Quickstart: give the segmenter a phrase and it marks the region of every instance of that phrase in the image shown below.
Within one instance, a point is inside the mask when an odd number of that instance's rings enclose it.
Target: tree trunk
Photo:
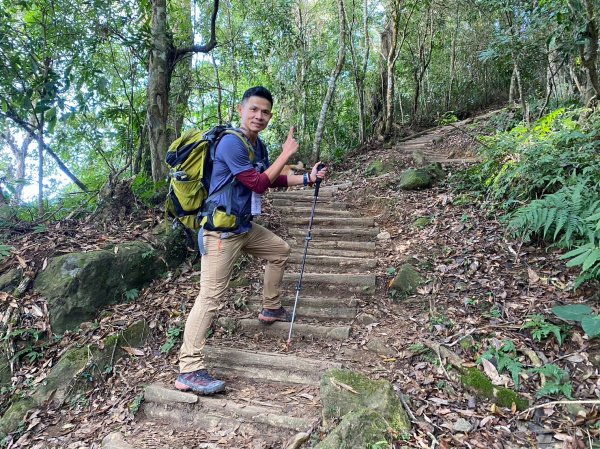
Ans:
[[[211,21],[211,36],[209,42],[205,45],[192,45],[173,48],[172,33],[167,28],[167,19],[166,0],[152,0],[151,49],[148,67],[148,94],[147,99],[148,121],[148,132],[152,175],[152,179],[157,182],[165,178],[167,174],[166,164],[163,162],[168,148],[167,127],[169,112],[169,95],[172,73],[176,64],[190,53],[207,53],[216,46],[216,19],[218,11],[219,0],[214,0]]]
[[[41,113],[41,118],[39,122],[37,138],[38,150],[38,214],[40,217],[44,215],[45,211],[44,202],[44,191],[43,187],[44,171],[44,138],[43,134],[44,126],[44,122],[43,117],[44,113]]]
[[[214,70],[217,87],[217,116],[219,125],[223,123],[222,114],[221,109],[222,111],[222,88],[220,80],[218,68],[214,56],[214,52],[211,52],[211,59]],[[231,120],[228,121],[231,122]]]
[[[418,117],[418,113],[419,103],[423,80],[431,60],[434,35],[433,16],[433,10],[431,6],[428,12],[428,18],[425,26],[425,30],[421,40],[419,37],[418,61],[413,73],[415,84],[415,91],[413,99],[412,116],[411,122],[414,125],[419,122]],[[429,47],[427,50],[427,41],[429,37]]]
[[[460,14],[459,7],[457,4],[456,17],[456,25],[454,31],[452,35],[451,44],[450,64],[449,71],[449,76],[447,92],[445,100],[445,110],[448,111],[450,110],[450,106],[452,95],[453,83],[455,75],[456,59],[456,45],[458,30],[460,22]]]
[[[321,144],[328,109],[334,94],[336,82],[343,67],[345,59],[346,30],[345,25],[345,13],[343,0],[337,0],[339,16],[340,31],[339,40],[338,56],[336,65],[331,74],[329,79],[327,92],[323,101],[322,107],[319,118],[313,148],[313,156],[315,161],[320,160]]]
[[[172,66],[172,44],[167,33],[166,20],[166,0],[152,0],[152,25],[151,32],[152,46],[149,59],[148,102],[148,129],[151,157],[152,177],[154,182],[159,182],[167,176],[167,170],[164,161],[168,145],[167,138],[167,124],[169,109],[169,90]]]
[[[585,69],[587,80],[587,85],[586,94],[584,99],[586,104],[595,97],[597,100],[600,93],[600,83],[596,66],[597,62],[599,32],[594,15],[594,8],[592,0],[585,0],[586,16],[587,21],[585,31],[585,41],[584,45],[580,46],[580,52],[581,62]]]
[[[27,134],[19,147],[13,137],[9,134],[5,134],[1,136],[8,145],[12,153],[15,160],[15,168],[14,177],[16,181],[15,190],[15,199],[17,204],[21,202],[22,191],[24,186],[25,174],[25,163],[29,148],[34,139],[31,135]]]
[[[362,145],[366,140],[366,122],[365,99],[365,92],[364,83],[366,75],[366,70],[368,65],[369,51],[368,13],[368,0],[364,0],[364,17],[363,24],[365,56],[361,65],[352,37],[353,33],[352,30],[354,23],[354,17],[351,22],[346,15],[346,28],[348,31],[348,40],[352,61],[352,66],[357,98],[359,133],[359,141]]]

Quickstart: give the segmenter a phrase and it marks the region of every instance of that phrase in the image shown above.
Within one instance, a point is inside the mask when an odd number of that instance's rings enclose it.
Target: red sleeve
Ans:
[[[270,186],[270,181],[268,177],[265,173],[260,174],[254,169],[249,169],[239,173],[235,176],[243,185],[247,187],[254,192],[259,194],[263,194]]]
[[[288,187],[288,182],[287,175],[279,175],[271,185],[271,187]]]

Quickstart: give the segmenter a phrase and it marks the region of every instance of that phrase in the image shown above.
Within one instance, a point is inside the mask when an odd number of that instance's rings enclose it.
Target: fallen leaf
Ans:
[[[505,385],[508,379],[507,377],[499,374],[496,368],[489,360],[482,358],[481,360],[485,373],[490,379],[493,385]]]
[[[529,267],[527,268],[529,277],[530,283],[534,284],[538,282],[540,278],[534,270]]]
[[[334,386],[345,389],[355,394],[359,394],[358,393],[355,389],[350,386],[337,380],[333,378],[332,377],[331,382]]]
[[[140,349],[131,347],[122,346],[121,348],[129,354],[133,356],[141,356],[145,355],[144,351]]]
[[[117,254],[119,250],[119,247],[117,246],[115,246],[113,251],[115,255],[116,254]]]
[[[48,258],[45,258],[42,265],[42,271],[46,269],[48,262]]]
[[[24,269],[27,268],[27,263],[23,258],[18,255],[15,255],[18,261],[20,266]]]

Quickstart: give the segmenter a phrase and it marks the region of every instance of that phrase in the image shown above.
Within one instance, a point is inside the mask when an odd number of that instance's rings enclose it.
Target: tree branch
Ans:
[[[204,45],[197,45],[182,47],[175,49],[175,59],[176,61],[188,53],[207,53],[211,51],[217,44],[216,35],[216,21],[218,12],[219,4],[219,0],[214,0],[213,10],[211,18],[210,35],[210,39],[208,43]]]
[[[86,193],[90,193],[86,185],[77,178],[68,168],[45,141],[43,144],[46,151],[55,161],[59,167],[80,189]],[[37,140],[37,136],[35,132],[35,128],[30,124],[16,115],[10,107],[7,113],[0,112],[0,115],[4,116],[12,120],[35,140]]]

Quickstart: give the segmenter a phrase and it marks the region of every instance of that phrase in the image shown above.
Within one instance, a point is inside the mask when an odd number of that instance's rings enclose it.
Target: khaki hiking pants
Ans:
[[[205,231],[204,236],[204,242],[206,253],[202,258],[201,269],[200,292],[186,322],[182,345],[179,357],[180,373],[186,373],[205,368],[202,353],[206,339],[206,335],[218,307],[225,295],[234,264],[242,252],[267,260],[264,279],[262,307],[272,309],[281,307],[279,295],[286,262],[290,253],[290,247],[284,240],[262,226],[253,223],[250,231],[244,234],[232,235],[224,240],[220,238],[221,232]]]

